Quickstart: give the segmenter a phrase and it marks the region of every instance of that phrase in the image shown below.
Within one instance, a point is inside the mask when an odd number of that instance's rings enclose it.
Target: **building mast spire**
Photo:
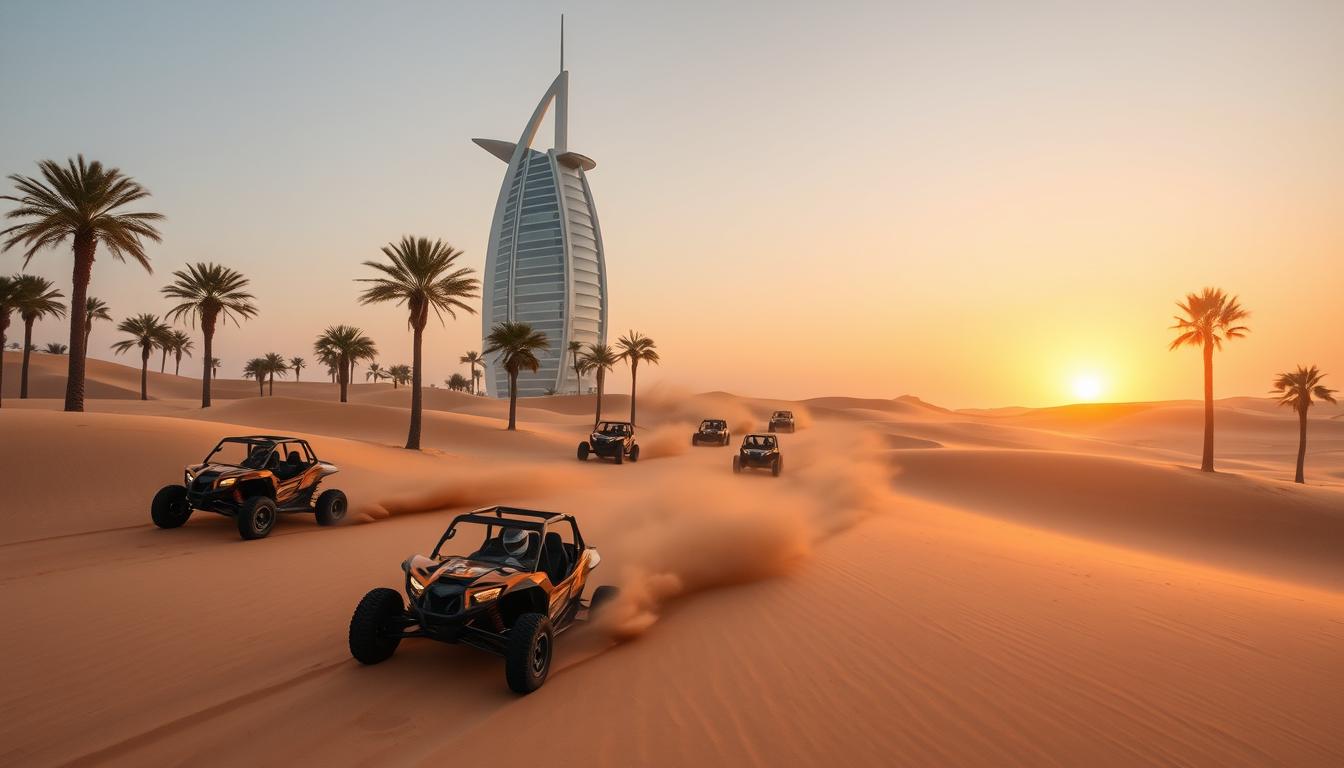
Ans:
[[[558,87],[555,92],[555,150],[559,155],[567,152],[567,130],[568,112],[567,73],[564,67],[564,15],[562,12],[560,31],[560,72],[556,80]]]
[[[564,15],[562,12],[560,22],[560,70],[562,73],[565,69],[564,64]]]

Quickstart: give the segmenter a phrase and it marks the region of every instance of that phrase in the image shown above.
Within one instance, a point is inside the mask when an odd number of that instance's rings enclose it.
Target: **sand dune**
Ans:
[[[1344,624],[1344,488],[1344,454],[1328,413],[1315,421],[1307,488],[1282,481],[1295,451],[1295,424],[1266,400],[1223,403],[1220,439],[1236,453],[1215,476],[1193,471],[1199,428],[1186,403],[952,414],[918,401],[824,398],[798,403],[659,389],[640,393],[641,431],[650,459],[618,466],[572,459],[594,406],[591,396],[538,397],[520,402],[523,433],[503,432],[504,403],[443,391],[426,391],[425,452],[403,451],[409,392],[362,384],[343,405],[328,382],[277,382],[275,397],[258,398],[250,381],[206,411],[197,408],[195,380],[160,377],[164,400],[91,400],[88,414],[62,414],[53,358],[42,397],[0,409],[0,600],[14,620],[0,625],[6,684],[0,692],[0,764],[357,764],[497,761],[524,721],[533,740],[586,765],[799,764],[894,765],[1337,765],[1344,761]],[[344,635],[353,604],[368,587],[399,585],[401,558],[430,548],[454,511],[498,501],[573,512],[604,556],[597,583],[621,583],[626,596],[604,624],[564,636],[548,686],[523,700],[506,692],[499,662],[468,649],[407,642],[389,663],[365,669],[349,659]],[[146,519],[149,496],[229,432],[296,432],[343,470],[329,482],[349,492],[358,524],[323,529],[305,517],[286,518],[266,541],[240,542],[229,519],[197,513],[181,530],[157,531]],[[785,475],[730,473],[731,449],[689,446],[689,430],[700,417],[722,416],[755,430],[776,406],[807,415],[807,429],[783,436]],[[93,364],[98,387],[139,387],[135,368]],[[608,398],[609,416],[629,407],[624,398]]]

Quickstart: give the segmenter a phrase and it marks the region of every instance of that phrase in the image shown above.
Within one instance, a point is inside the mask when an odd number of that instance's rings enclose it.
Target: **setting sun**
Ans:
[[[1103,387],[1100,377],[1094,374],[1080,374],[1073,379],[1072,388],[1073,394],[1079,401],[1088,402],[1096,401],[1102,393]]]

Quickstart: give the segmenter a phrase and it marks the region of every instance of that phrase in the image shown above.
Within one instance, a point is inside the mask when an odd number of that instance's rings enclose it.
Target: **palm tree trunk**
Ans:
[[[1299,418],[1300,426],[1299,447],[1297,456],[1295,482],[1300,484],[1304,484],[1304,468],[1307,438],[1307,412],[1306,408],[1299,408]]]
[[[510,400],[509,411],[508,430],[512,431],[516,431],[516,402],[517,398],[516,389],[516,384],[518,373],[515,371],[509,371],[509,390]]]
[[[180,376],[180,365],[182,357],[181,354],[175,354],[175,376]]]
[[[148,363],[150,356],[150,347],[143,347],[142,352],[141,394],[141,401],[147,401],[147,381]]]
[[[596,430],[597,425],[600,421],[602,400],[604,388],[604,369],[599,367],[596,375],[597,391],[596,405],[594,425],[593,429]]]
[[[33,319],[24,318],[25,326],[24,342],[21,369],[21,380],[20,399],[27,399],[28,395],[28,378],[31,348],[31,342]]]
[[[86,323],[86,327],[83,335],[84,337],[84,348],[83,353],[87,361],[89,341],[91,330],[91,324]]]
[[[573,365],[576,375],[576,394],[581,395],[582,393],[581,375],[578,354],[578,350],[573,350]]]
[[[1205,417],[1203,448],[1201,471],[1208,472],[1214,472],[1213,456],[1214,446],[1213,376],[1213,346],[1211,342],[1206,342],[1203,349],[1204,357],[1204,383]]]
[[[347,360],[341,359],[338,363],[339,402],[343,403],[347,403],[347,394],[348,382],[351,371],[351,365]]]
[[[423,328],[417,323],[413,330],[413,362],[411,388],[411,421],[406,448],[418,450],[420,446],[421,433],[422,401],[421,385],[422,381],[422,338]]]
[[[269,376],[269,395],[273,397],[274,391],[274,371]]]
[[[166,373],[166,359],[168,352],[167,346],[162,349],[161,364],[161,373]]]
[[[259,386],[259,397],[265,397],[265,375],[258,375],[256,379]]]
[[[7,341],[7,330],[9,326],[10,319],[9,312],[5,311],[0,316],[0,405],[2,405],[3,399],[3,384],[4,354]]]
[[[211,386],[213,357],[212,350],[213,334],[215,327],[215,319],[214,315],[203,314],[201,320],[203,339],[203,366],[202,389],[202,408],[207,408],[211,406]]]
[[[294,369],[296,378],[296,383],[300,383],[301,381],[300,369],[296,366]]]
[[[633,427],[636,417],[636,393],[637,371],[637,360],[631,359],[632,386],[630,398],[631,400],[630,421]]]
[[[74,265],[69,309],[70,331],[69,355],[64,410],[70,412],[82,412],[84,408],[86,357],[86,346],[84,342],[87,294],[96,247],[96,240],[91,234],[77,233],[74,244]]]

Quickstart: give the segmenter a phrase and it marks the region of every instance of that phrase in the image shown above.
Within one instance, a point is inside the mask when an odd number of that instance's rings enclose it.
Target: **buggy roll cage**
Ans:
[[[310,463],[320,461],[306,440],[287,436],[267,435],[253,435],[251,436],[242,436],[228,437],[221,439],[202,461],[205,463],[226,444],[231,443],[245,444],[250,447],[249,453],[259,447],[268,447],[268,453],[275,451],[283,443],[298,443],[302,445]],[[242,464],[231,464],[227,462],[218,461],[213,463],[245,468]]]
[[[573,535],[576,554],[583,552],[586,547],[573,515],[503,506],[482,508],[455,517],[437,543],[431,554],[431,558],[438,558],[442,547],[452,536],[457,525],[462,522],[479,524],[487,526],[487,540],[491,537],[493,528],[525,530],[544,534],[547,528],[568,522]],[[545,551],[546,536],[542,535],[540,545],[536,554],[535,564],[543,562],[541,558]]]

